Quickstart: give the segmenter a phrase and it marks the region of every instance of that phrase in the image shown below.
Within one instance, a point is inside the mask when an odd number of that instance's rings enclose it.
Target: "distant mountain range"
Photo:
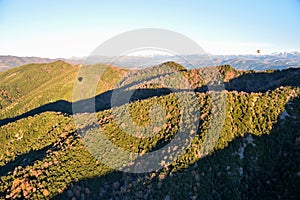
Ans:
[[[201,67],[220,65],[230,65],[236,69],[249,70],[260,70],[277,69],[298,68],[300,65],[300,52],[295,51],[293,52],[281,52],[268,55],[216,55],[184,55],[185,60],[178,56],[157,55],[149,56],[123,56],[112,63],[113,58],[104,56],[82,57],[74,57],[67,59],[63,58],[49,59],[51,58],[29,57],[5,56],[0,56],[0,72],[18,66],[33,63],[48,63],[60,60],[73,64],[86,63],[93,63],[91,64],[100,63],[112,64],[124,68],[143,68],[148,67],[171,60],[183,65],[188,68]],[[192,63],[198,66],[193,66],[189,63]]]
[[[62,60],[72,64],[77,64],[82,62],[82,60],[70,59],[59,58],[55,59],[48,58],[34,57],[22,57],[7,55],[3,55],[5,56],[0,56],[0,71],[4,71],[15,67],[27,64],[34,63],[49,63],[54,62],[60,60]]]
[[[300,65],[300,52],[285,52],[283,53],[274,53],[270,55],[244,55],[222,56],[214,56],[212,57],[214,61],[217,65],[224,64],[228,64],[232,66],[237,69],[258,70],[279,69],[284,69],[293,67],[297,69]]]

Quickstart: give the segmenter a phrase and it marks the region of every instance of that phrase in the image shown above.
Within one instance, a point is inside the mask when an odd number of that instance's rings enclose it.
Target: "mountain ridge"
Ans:
[[[162,85],[148,83],[140,85],[133,78],[139,72],[108,68],[104,83],[114,80],[109,87],[101,83],[95,100],[101,100],[96,123],[101,126],[109,140],[124,149],[134,152],[147,153],[166,145],[172,139],[180,124],[180,107],[176,99],[176,93],[195,93],[197,98],[198,105],[200,112],[199,129],[189,149],[178,159],[160,170],[143,174],[123,173],[112,169],[95,159],[85,147],[72,118],[72,104],[83,105],[90,102],[89,98],[84,102],[72,102],[70,94],[59,90],[65,83],[70,82],[69,87],[71,91],[79,68],[64,62],[56,62],[48,64],[33,64],[0,73],[1,80],[7,80],[0,85],[7,93],[0,93],[0,105],[10,105],[16,101],[19,106],[13,111],[1,108],[0,141],[3,145],[0,151],[0,198],[21,199],[68,199],[85,197],[89,199],[132,198],[154,199],[161,198],[202,199],[223,198],[240,199],[250,195],[255,199],[268,198],[282,198],[297,199],[297,189],[300,184],[297,174],[300,170],[299,149],[297,141],[300,137],[299,133],[300,107],[299,69],[260,72],[235,69],[228,65],[211,68],[218,71],[224,80],[226,101],[224,125],[216,142],[204,158],[202,149],[204,138],[209,132],[212,104],[214,99],[210,96],[211,92],[204,90],[208,82],[200,74],[206,72],[204,68],[190,70],[173,62],[164,63],[148,70],[161,82],[169,79],[173,74],[158,70],[164,67],[185,77],[190,81],[191,89],[177,88],[172,92]],[[132,120],[139,125],[145,125],[151,122],[148,111],[158,103],[165,107],[167,117],[161,129],[155,136],[147,139],[134,138],[122,130],[114,120],[113,109],[130,111]],[[125,92],[131,89],[136,90],[130,102],[120,103],[115,107],[110,106],[111,93],[118,89]],[[49,90],[45,90],[37,85],[57,74],[69,76],[65,79],[61,78],[56,80],[58,87],[49,83]],[[40,92],[38,96],[47,96],[49,92],[51,97],[58,100],[51,102],[49,98],[39,98],[37,102],[32,102],[31,98],[16,98],[25,95],[30,91]],[[36,86],[15,85],[21,81],[33,80]],[[278,83],[266,85],[265,81],[279,79]],[[93,131],[94,127],[87,122],[86,126],[88,130]],[[43,75],[49,70],[49,78]],[[261,83],[253,86],[253,82]],[[69,113],[61,109],[69,109]],[[4,121],[16,117],[11,121]],[[112,75],[117,79],[111,79]],[[133,135],[135,130],[131,130]]]
[[[254,70],[282,69],[284,69],[291,67],[300,67],[300,52],[296,51],[292,52],[278,52],[270,54],[262,55],[257,54],[255,55],[209,55],[205,56],[197,55],[185,55],[184,57],[193,63],[195,63],[199,66],[206,66],[215,65],[230,65],[237,69]],[[2,56],[0,54],[0,71],[4,71],[14,67],[26,64],[35,63],[47,63],[59,60],[63,60],[72,64],[81,64],[87,62],[86,57],[78,57],[66,59],[64,58],[57,58],[55,59],[35,57]],[[176,56],[157,55],[148,57],[142,56],[125,56],[120,60],[117,61],[120,67],[127,68],[143,68],[148,67],[165,62],[169,60],[173,60],[179,63],[188,67],[190,64],[184,62]],[[112,58],[104,56],[93,56],[88,59],[90,63],[88,64],[102,63],[111,64]]]

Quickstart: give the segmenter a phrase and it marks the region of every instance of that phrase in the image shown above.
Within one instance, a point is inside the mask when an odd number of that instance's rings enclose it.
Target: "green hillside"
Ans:
[[[227,90],[221,92],[219,97],[213,98],[218,92],[208,91],[205,86],[210,81],[203,79],[210,69],[197,69],[189,70],[171,61],[148,69],[160,83],[167,81],[172,85],[171,73],[163,71],[164,67],[179,71],[189,82],[192,88],[187,90],[181,82],[176,92],[186,94],[195,93],[197,98],[185,103],[190,105],[190,113],[200,110],[199,129],[189,148],[168,166],[152,172],[139,174],[121,172],[110,168],[94,158],[86,148],[76,129],[73,118],[67,107],[71,105],[73,86],[79,67],[59,61],[48,64],[32,64],[19,67],[0,73],[0,144],[0,199],[209,199],[298,199],[300,184],[300,87],[298,80],[300,70],[268,71],[258,73],[254,71],[239,71],[227,65],[211,68],[218,70],[225,82],[223,87]],[[182,116],[180,103],[176,98],[176,93],[172,93],[161,84],[145,83],[138,85],[134,77],[140,76],[138,71],[129,71],[109,66],[104,73],[103,79],[99,82],[96,99],[100,99],[103,105],[108,105],[110,95],[114,86],[119,82],[118,87],[138,89],[131,102],[112,108],[108,106],[99,107],[97,114],[97,122],[109,140],[121,148],[134,152],[143,154],[159,149],[170,142],[178,130]],[[157,120],[164,123],[158,127],[155,136],[147,138],[138,138],[128,134],[115,122],[114,114],[129,110],[131,120],[142,127],[151,123],[150,108],[157,104],[162,105],[167,113]],[[210,137],[210,130],[214,109],[220,109],[220,115],[225,117],[223,124],[217,120],[215,126],[220,127],[220,135],[208,150],[208,155],[203,158],[203,149],[205,138]],[[219,98],[226,98],[224,110],[221,109],[223,105]],[[93,126],[89,131],[96,131],[97,127]],[[135,131],[130,126],[125,130]],[[254,87],[252,81],[256,81]]]
[[[76,65],[74,66],[68,63],[62,61],[58,61],[48,64],[30,64],[22,66],[0,73],[0,119],[17,116],[29,111],[40,106],[62,100],[71,102],[72,98],[73,86],[80,66]],[[96,94],[98,94],[112,88],[118,80],[121,75],[127,71],[113,67],[107,67],[99,65],[97,67],[105,69],[104,75],[105,79],[101,82],[99,84]],[[114,75],[114,79],[110,77]],[[105,75],[109,73],[109,76]]]

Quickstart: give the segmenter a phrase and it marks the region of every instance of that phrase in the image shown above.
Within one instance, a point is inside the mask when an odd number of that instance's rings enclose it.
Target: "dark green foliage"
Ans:
[[[213,110],[223,106],[222,102],[212,96],[214,92],[196,93],[197,101],[184,103],[193,105],[191,112],[200,109],[199,130],[191,145],[182,156],[163,169],[143,174],[122,173],[109,168],[93,157],[87,150],[77,132],[72,116],[56,112],[44,112],[9,123],[0,127],[0,198],[21,199],[72,199],[72,197],[90,199],[248,199],[299,199],[300,145],[300,90],[295,85],[298,80],[290,80],[286,85],[262,92],[250,92],[226,91],[222,93],[226,99],[225,113],[220,113],[225,119],[217,141],[204,158],[202,149],[204,138],[209,137],[209,131]],[[145,153],[159,149],[171,141],[179,128],[181,114],[181,107],[174,92],[159,96],[151,95],[147,99],[139,100],[97,113],[97,122],[105,133],[108,139],[121,148],[134,152]],[[1,119],[18,115],[45,104],[51,100],[63,100],[70,101],[72,91],[69,91],[74,81],[78,68],[63,62],[56,62],[48,65],[29,65],[0,73],[0,87]],[[127,133],[121,127],[127,125],[116,123],[114,116],[114,108],[121,114],[125,108],[129,110],[128,120],[122,121],[129,124],[129,119],[141,127],[151,124],[149,111],[155,105],[161,105],[166,112],[157,122],[163,121],[163,125],[157,124],[155,136],[147,138],[137,138]],[[98,92],[104,92],[112,87],[126,71],[113,68],[107,68],[104,82],[99,83]],[[228,81],[237,78],[241,81],[240,88],[248,76],[254,79],[256,72],[240,72],[228,66],[219,66],[222,77]],[[203,86],[204,81],[199,70],[186,71],[176,63],[169,62],[165,64],[181,71],[189,80],[193,88]],[[143,84],[142,89],[160,89],[164,86],[157,84]],[[119,86],[127,85],[126,78]],[[272,76],[278,72],[267,72]],[[165,77],[158,77],[160,81],[164,81]],[[212,103],[218,104],[215,109]],[[125,129],[134,132],[136,129]],[[221,121],[213,121],[218,125]]]

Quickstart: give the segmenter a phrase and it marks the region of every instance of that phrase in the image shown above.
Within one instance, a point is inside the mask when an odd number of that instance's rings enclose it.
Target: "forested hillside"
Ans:
[[[80,115],[85,113],[72,113],[72,103],[79,106],[83,102],[72,102],[72,96],[74,81],[80,81],[77,77],[77,73],[81,66],[73,65],[60,61],[47,64],[31,64],[19,67],[0,73],[0,199],[172,199],[299,199],[300,177],[300,69],[289,69],[281,71],[243,71],[237,70],[228,65],[213,67],[187,70],[177,63],[169,62],[144,70],[143,73],[157,73],[155,79],[159,82],[170,81],[171,72],[163,71],[164,67],[177,71],[188,80],[191,87],[187,89],[184,85],[179,83],[177,88],[169,89],[161,84],[146,83],[140,84],[133,77],[139,77],[139,71],[131,71],[105,65],[97,65],[103,68],[104,74],[97,87],[96,96],[97,126],[90,127],[91,132],[100,127],[110,141],[123,149],[133,152],[143,154],[154,151],[170,143],[180,128],[180,122],[182,118],[181,105],[177,99],[177,94],[195,94],[193,101],[187,102],[191,114],[199,109],[199,127],[190,146],[179,158],[172,161],[170,165],[156,171],[138,174],[121,172],[107,166],[93,156],[87,149],[73,119],[73,114]],[[120,125],[115,120],[114,114],[129,110],[131,120],[142,127],[151,123],[150,109],[157,104],[162,105],[166,113],[159,120],[161,126],[152,128],[156,135],[151,137],[141,138],[128,135],[124,130],[133,132],[137,131],[126,125],[129,120]],[[224,91],[210,91],[209,82],[206,77],[210,69],[217,70],[224,82]],[[114,91],[136,89],[129,103],[121,102],[116,106],[111,105],[110,99]],[[219,108],[221,121],[215,121],[219,134],[212,146],[205,144],[205,138],[209,137],[214,110]],[[219,101],[222,97],[226,101]]]

